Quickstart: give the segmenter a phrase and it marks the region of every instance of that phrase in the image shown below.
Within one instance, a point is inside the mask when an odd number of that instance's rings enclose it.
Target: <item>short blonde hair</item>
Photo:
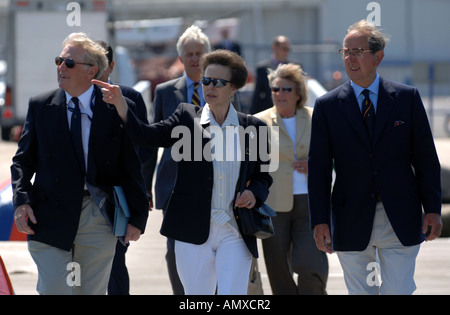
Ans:
[[[83,62],[93,65],[98,67],[98,71],[95,77],[96,79],[100,79],[101,76],[108,66],[108,61],[106,55],[106,50],[100,45],[96,42],[89,38],[88,38],[86,34],[81,32],[79,33],[71,33],[63,42],[63,48],[69,45],[77,46],[81,47],[85,50],[85,54]]]
[[[308,95],[308,90],[306,81],[306,77],[304,72],[300,65],[290,63],[288,64],[280,64],[276,70],[271,70],[268,75],[269,85],[273,86],[272,85],[275,79],[280,78],[292,81],[295,85],[295,90],[298,96],[300,97],[296,105],[297,108],[302,108],[306,103]]]

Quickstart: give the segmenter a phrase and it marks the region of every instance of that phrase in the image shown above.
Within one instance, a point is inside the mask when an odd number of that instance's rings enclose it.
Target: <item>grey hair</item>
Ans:
[[[369,42],[369,49],[372,50],[372,54],[376,53],[377,51],[384,50],[386,45],[389,39],[388,35],[384,34],[378,27],[371,23],[366,20],[360,20],[352,25],[348,28],[346,34],[353,32],[363,32],[369,34],[368,44]]]
[[[106,55],[107,51],[96,42],[89,38],[88,38],[86,34],[81,32],[79,33],[71,33],[63,42],[63,48],[69,45],[77,46],[81,47],[85,50],[85,54],[83,62],[97,66],[98,70],[95,78],[99,80],[103,73],[108,66],[108,61]]]
[[[179,38],[176,45],[178,56],[182,56],[183,52],[183,45],[186,40],[191,39],[199,43],[204,44],[205,50],[205,52],[210,52],[211,50],[211,46],[208,38],[197,25],[193,25],[188,28],[185,31]]]

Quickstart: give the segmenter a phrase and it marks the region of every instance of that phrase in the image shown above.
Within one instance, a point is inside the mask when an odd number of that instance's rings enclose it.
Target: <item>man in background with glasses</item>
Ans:
[[[252,103],[250,111],[250,114],[254,114],[260,112],[273,106],[272,95],[267,76],[269,70],[275,70],[280,64],[297,63],[288,59],[291,49],[290,39],[282,34],[274,38],[272,42],[272,54],[270,58],[259,63],[256,69],[256,79]]]
[[[350,80],[331,92],[316,100],[312,122],[312,131],[308,166],[309,172],[308,181],[311,223],[318,248],[327,253],[336,251],[344,272],[345,283],[350,294],[412,294],[416,288],[414,280],[415,261],[422,241],[430,241],[440,236],[442,225],[440,216],[441,205],[440,166],[426,112],[416,88],[387,80],[377,74],[377,68],[382,61],[387,37],[375,26],[363,20],[349,27],[340,52],[345,62],[346,71]],[[332,188],[332,175],[335,171],[335,180]],[[376,274],[379,270],[382,284]]]
[[[113,186],[123,186],[131,213],[124,242],[136,241],[144,231],[148,215],[148,202],[139,158],[135,147],[123,129],[120,119],[114,107],[104,102],[99,88],[92,85],[91,79],[100,78],[107,65],[105,50],[82,33],[73,33],[64,40],[61,55],[56,57],[58,89],[30,99],[27,117],[22,135],[11,167],[15,212],[14,218],[19,231],[28,234],[28,249],[38,268],[38,278],[37,291],[41,294],[105,294],[108,282],[117,240],[113,233],[114,211]],[[127,100],[129,106],[136,106],[131,101]]]

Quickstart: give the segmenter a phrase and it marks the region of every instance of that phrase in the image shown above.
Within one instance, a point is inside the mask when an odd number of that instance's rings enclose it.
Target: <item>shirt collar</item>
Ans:
[[[186,72],[184,72],[184,74],[186,81],[186,85],[187,87],[194,86],[195,83],[199,83],[201,82],[196,82],[191,79],[187,76]]]
[[[239,126],[239,122],[236,110],[235,109],[230,102],[228,113],[226,118],[224,122],[221,126],[217,123],[210,109],[210,107],[208,103],[207,102],[203,108],[200,119],[200,124],[203,125],[208,124],[208,123],[212,125],[223,127],[232,126]]]
[[[80,109],[88,110],[90,109],[90,105],[91,99],[94,89],[94,85],[91,85],[90,88],[78,97],[80,104]],[[73,96],[72,96],[67,92],[65,92],[66,96],[66,100],[67,104],[68,105],[71,100]]]
[[[356,96],[357,98],[361,94],[363,90],[367,89],[371,92],[377,95],[378,95],[379,87],[379,76],[377,72],[375,79],[369,87],[365,88],[362,87],[351,81],[351,85],[353,89]]]

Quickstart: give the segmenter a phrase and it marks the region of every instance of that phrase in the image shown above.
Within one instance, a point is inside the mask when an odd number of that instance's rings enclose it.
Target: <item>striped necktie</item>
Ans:
[[[370,90],[366,89],[361,93],[364,95],[365,99],[363,100],[362,107],[362,117],[364,121],[371,140],[372,140],[374,131],[375,119],[375,112],[373,104],[369,97]]]
[[[201,103],[200,98],[198,92],[200,84],[197,82],[195,82],[194,85],[194,90],[192,98],[191,103],[198,106],[201,106]]]

